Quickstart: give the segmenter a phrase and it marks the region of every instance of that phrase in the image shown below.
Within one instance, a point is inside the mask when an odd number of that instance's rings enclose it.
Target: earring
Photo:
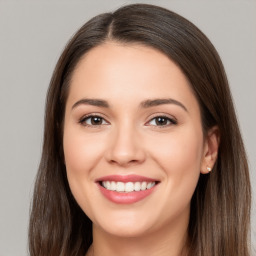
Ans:
[[[207,167],[207,171],[210,172],[211,172],[211,168],[209,167]]]

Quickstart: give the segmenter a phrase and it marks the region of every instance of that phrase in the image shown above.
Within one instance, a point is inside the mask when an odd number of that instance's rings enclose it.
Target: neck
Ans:
[[[187,222],[182,229],[176,229],[172,227],[169,227],[163,230],[153,232],[143,236],[139,237],[118,237],[114,235],[107,233],[103,230],[98,227],[93,226],[93,244],[87,255],[88,256],[139,256],[143,255],[152,256],[183,256],[187,255],[186,249],[187,233]]]

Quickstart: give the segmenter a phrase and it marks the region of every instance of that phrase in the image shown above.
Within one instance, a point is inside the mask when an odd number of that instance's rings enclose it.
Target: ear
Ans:
[[[219,130],[217,126],[215,126],[209,130],[205,138],[204,145],[204,149],[201,162],[201,173],[204,174],[209,173],[212,169],[213,168],[217,158],[218,154],[219,143],[220,139]]]

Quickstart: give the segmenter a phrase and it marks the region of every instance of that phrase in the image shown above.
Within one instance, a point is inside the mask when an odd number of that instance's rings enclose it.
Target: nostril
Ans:
[[[138,160],[129,160],[122,158],[124,159],[119,158],[121,159],[113,159],[109,161],[109,163],[114,165],[115,164],[122,166],[129,166],[134,165],[140,163],[140,161]]]

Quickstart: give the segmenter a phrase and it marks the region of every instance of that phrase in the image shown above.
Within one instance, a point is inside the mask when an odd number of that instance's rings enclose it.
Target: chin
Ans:
[[[108,218],[108,216],[104,214],[104,219],[100,219],[97,221],[93,221],[94,223],[94,227],[114,236],[123,237],[138,237],[142,236],[146,234],[151,230],[154,225],[154,223],[157,223],[157,219],[152,216],[145,216],[145,214],[142,215],[134,212],[129,214],[126,212],[127,213],[114,214]]]
[[[137,224],[135,225],[123,225],[117,224],[119,225],[112,224],[111,226],[109,225],[105,225],[101,227],[100,227],[104,232],[116,237],[125,238],[133,238],[145,236],[147,233],[148,235],[148,227],[145,227]]]

